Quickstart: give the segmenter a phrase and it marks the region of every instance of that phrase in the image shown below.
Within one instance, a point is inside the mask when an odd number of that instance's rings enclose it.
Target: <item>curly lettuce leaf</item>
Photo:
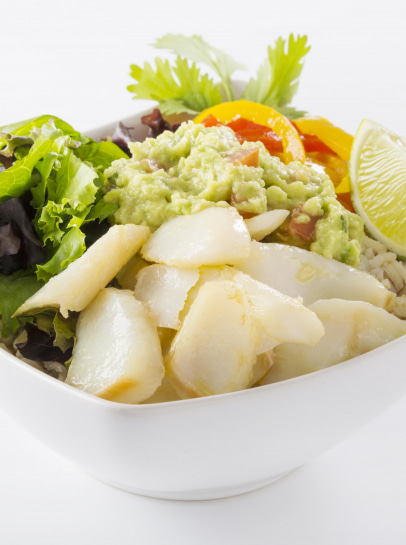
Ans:
[[[33,144],[33,139],[29,136],[21,135],[15,135],[8,133],[4,133],[0,131],[0,137],[5,145],[5,147],[2,147],[0,151],[0,158],[12,158],[17,147],[23,146],[26,147],[27,145],[30,146]]]
[[[156,41],[154,45],[156,48],[165,49],[181,57],[183,57],[196,63],[203,63],[218,74],[221,80],[226,94],[227,100],[233,100],[231,77],[236,70],[245,69],[245,66],[235,60],[229,55],[218,49],[211,46],[200,36],[195,35],[190,37],[172,34],[167,34]]]
[[[30,297],[42,287],[43,282],[39,281],[34,273],[25,270],[21,270],[9,275],[0,274],[0,313],[2,320],[2,337],[7,338],[14,334],[16,330],[20,327],[20,323],[17,318],[12,317],[16,310]]]
[[[50,124],[43,126],[40,133],[35,138],[35,140],[28,154],[22,159],[17,161],[8,169],[0,173],[0,203],[8,199],[14,197],[18,197],[37,183],[38,179],[32,176],[34,167],[50,152],[60,153],[69,136],[65,136],[61,130],[56,128]]]
[[[82,161],[89,163],[99,171],[103,171],[111,165],[113,161],[124,158],[124,159],[128,159],[128,155],[118,147],[115,143],[108,141],[96,142],[92,141],[78,147],[74,154]]]
[[[36,223],[37,231],[41,233],[42,241],[50,243],[53,249],[58,246],[69,229],[73,227],[81,228],[83,224],[96,220],[101,222],[113,213],[118,206],[104,202],[102,193],[99,188],[100,184],[99,176],[103,176],[104,166],[110,166],[111,162],[126,155],[114,144],[110,142],[92,143],[83,146],[84,152],[80,148],[73,150],[66,149],[63,156],[58,157],[58,167],[50,171],[51,161],[44,163],[42,170],[42,182],[33,191],[34,200],[42,205],[38,210]],[[46,203],[44,197],[46,192],[48,199]]]
[[[60,244],[64,235],[65,235],[64,225],[66,225],[72,214],[72,210],[64,205],[53,201],[48,201],[46,205],[42,207],[36,224],[37,226],[37,230],[41,233],[43,242],[49,241],[54,247]]]
[[[243,98],[255,102],[264,104],[274,108],[291,118],[298,117],[306,112],[300,112],[291,107],[285,108],[292,100],[294,95],[297,91],[299,82],[299,78],[303,68],[303,59],[310,49],[307,45],[307,36],[299,36],[295,39],[292,33],[288,40],[288,44],[283,38],[279,37],[276,41],[274,47],[268,46],[268,57],[264,63],[259,68],[256,79],[252,78],[249,81],[243,93]]]
[[[57,249],[51,258],[44,264],[37,266],[37,279],[47,282],[50,278],[66,269],[68,265],[80,257],[84,252],[86,248],[85,243],[85,234],[76,226],[68,230],[63,236]]]
[[[41,209],[44,205],[46,199],[48,182],[52,172],[58,160],[59,155],[55,152],[49,152],[37,163],[35,167],[40,176],[40,180],[31,189],[32,199],[31,204],[34,209],[37,210]]]
[[[72,153],[67,152],[60,160],[60,167],[57,172],[56,177],[56,192],[55,199],[56,203],[68,204],[74,209],[81,211],[94,202],[98,188],[94,182],[98,177],[96,171],[78,158]]]
[[[193,62],[190,66],[185,58],[177,57],[173,68],[167,60],[155,59],[155,68],[146,62],[143,68],[136,65],[131,65],[131,75],[138,83],[128,86],[128,90],[134,93],[134,98],[139,98],[155,100],[159,102],[159,107],[163,113],[171,113],[186,112],[194,114],[221,102],[222,98],[219,90],[207,75],[201,75],[199,70]]]
[[[0,127],[0,133],[12,134],[14,136],[30,136],[31,132],[34,128],[40,129],[42,126],[52,122],[56,128],[61,130],[63,134],[70,136],[75,140],[82,141],[87,141],[88,137],[83,137],[80,133],[76,131],[67,123],[56,116],[46,115],[36,117]],[[6,143],[3,137],[0,135],[0,147]]]

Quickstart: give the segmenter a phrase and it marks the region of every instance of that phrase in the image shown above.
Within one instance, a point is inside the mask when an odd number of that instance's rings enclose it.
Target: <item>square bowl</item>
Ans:
[[[126,405],[104,400],[65,384],[30,366],[0,348],[0,407],[24,428],[47,446],[101,480],[128,491],[159,498],[193,500],[221,498],[253,490],[270,483],[326,451],[377,416],[406,393],[406,365],[404,361],[406,336],[370,352],[329,368],[282,382],[218,396],[156,404]],[[134,127],[133,136],[143,140],[148,130],[139,123],[143,112],[121,121],[127,126]],[[93,138],[101,138],[112,134],[116,123],[86,133]]]

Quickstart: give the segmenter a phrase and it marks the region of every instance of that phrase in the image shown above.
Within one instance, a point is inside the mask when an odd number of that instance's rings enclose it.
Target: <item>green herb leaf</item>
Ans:
[[[303,68],[303,59],[310,49],[307,45],[307,36],[299,36],[295,39],[293,34],[290,34],[286,50],[286,40],[280,37],[276,41],[274,47],[268,46],[268,58],[259,68],[256,79],[250,79],[243,94],[243,98],[270,106],[284,113],[282,108],[290,103],[298,88],[299,81],[299,77]],[[298,112],[294,109],[284,109],[290,118],[302,116],[305,112]]]
[[[223,84],[227,100],[233,100],[233,95],[231,85],[231,77],[234,72],[239,69],[245,69],[245,66],[233,59],[232,57],[218,49],[211,46],[199,36],[195,35],[191,37],[180,35],[168,34],[157,40],[154,46],[161,49],[165,49],[175,54],[195,62],[204,64],[217,73]]]
[[[158,107],[162,114],[173,115],[185,113],[195,115],[200,112],[195,109],[190,108],[180,99],[165,99],[158,103]]]
[[[134,93],[136,98],[157,100],[163,113],[185,112],[196,113],[221,102],[221,93],[210,78],[206,75],[201,75],[199,70],[193,62],[190,66],[187,61],[178,56],[172,69],[169,61],[155,58],[155,70],[148,62],[144,63],[144,69],[136,65],[131,65],[131,75],[138,83],[128,86],[128,90]]]

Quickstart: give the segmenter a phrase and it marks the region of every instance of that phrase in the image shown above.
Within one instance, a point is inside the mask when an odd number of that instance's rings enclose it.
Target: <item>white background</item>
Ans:
[[[59,116],[81,131],[130,115],[139,107],[125,88],[131,82],[128,65],[154,59],[155,53],[150,44],[166,32],[203,35],[207,41],[235,56],[254,72],[266,54],[266,47],[280,35],[287,37],[290,32],[308,34],[311,47],[294,105],[326,117],[353,134],[366,116],[406,136],[405,69],[406,44],[405,11],[401,1],[342,0],[338,2],[251,0],[243,2],[206,0],[202,3],[182,1],[88,1],[0,0],[1,49],[0,76],[0,125],[47,113]],[[14,425],[7,415],[0,414],[0,544],[125,544],[160,545],[275,544],[280,545],[381,544],[398,545],[406,543],[406,402],[405,398],[372,424],[330,452],[270,487],[240,497],[210,502],[170,502],[133,496],[98,482],[46,449]]]

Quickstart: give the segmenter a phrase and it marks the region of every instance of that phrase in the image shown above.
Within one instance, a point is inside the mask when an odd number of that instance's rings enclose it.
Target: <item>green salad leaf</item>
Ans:
[[[101,194],[96,200],[96,204],[92,206],[87,214],[85,222],[86,223],[90,221],[98,220],[100,223],[109,217],[117,210],[118,206],[117,204],[109,203],[104,201]]]
[[[30,136],[31,132],[34,128],[39,129],[44,125],[48,123],[52,120],[52,122],[56,128],[61,130],[64,134],[70,136],[75,140],[88,140],[87,137],[83,137],[80,133],[76,131],[67,123],[56,116],[46,115],[40,116],[18,122],[0,127],[0,133],[11,134],[15,137],[18,136]],[[6,145],[6,139],[0,135],[0,151],[3,145]]]
[[[267,105],[276,109],[291,118],[300,117],[306,112],[298,111],[291,107],[286,107],[292,100],[298,88],[299,78],[303,68],[303,59],[310,49],[307,45],[307,36],[299,36],[295,39],[291,33],[287,44],[283,38],[279,37],[276,41],[274,47],[268,46],[268,57],[260,67],[258,71],[256,79],[250,79],[243,93],[243,98],[249,100]]]
[[[37,265],[37,279],[46,282],[53,276],[61,272],[72,262],[79,258],[83,254],[86,249],[85,242],[85,235],[78,227],[74,226],[65,233],[63,235],[58,246],[56,251],[52,256],[45,264]]]
[[[64,136],[62,131],[49,124],[43,126],[39,135],[34,137],[34,142],[28,154],[21,159],[17,161],[9,168],[0,174],[0,203],[12,197],[18,197],[37,183],[37,179],[32,176],[33,170],[39,161],[43,160],[48,153],[53,152],[59,154],[66,140],[71,137]]]
[[[127,154],[122,151],[117,145],[110,141],[94,142],[96,141],[90,141],[83,144],[75,150],[75,155],[82,161],[89,163],[95,168],[97,172],[102,172],[110,166],[112,162],[121,158],[128,158]]]
[[[67,204],[74,209],[82,211],[89,205],[93,204],[98,188],[94,182],[98,178],[97,174],[93,167],[88,165],[77,157],[68,149],[67,153],[61,157],[60,166],[56,174],[55,202],[59,204]]]
[[[31,147],[33,141],[30,136],[21,135],[12,135],[14,134],[0,132],[0,137],[5,146],[1,148],[0,153],[4,158],[8,158],[12,157],[16,149],[22,146],[26,147],[27,146]]]
[[[6,275],[0,274],[0,313],[2,321],[2,329],[1,334],[3,338],[7,338],[14,334],[16,330],[20,327],[20,323],[18,319],[12,317],[15,311],[30,297],[39,290],[43,283],[37,279],[36,275],[32,271],[26,270],[20,270],[10,275]]]
[[[71,348],[76,338],[76,330],[77,316],[74,314],[72,314],[67,318],[62,317],[59,313],[56,313],[53,320],[53,326],[55,333],[55,338],[53,344],[58,347],[64,352]]]

